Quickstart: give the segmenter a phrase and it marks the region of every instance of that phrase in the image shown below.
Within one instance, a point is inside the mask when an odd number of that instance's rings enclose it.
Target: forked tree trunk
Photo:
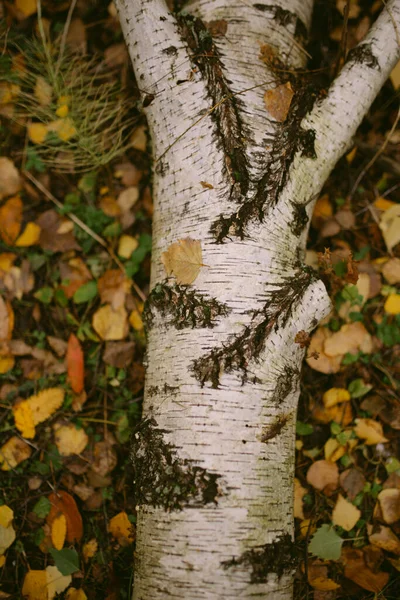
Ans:
[[[300,369],[304,351],[294,340],[298,331],[310,332],[329,310],[330,303],[322,283],[303,264],[309,218],[320,189],[339,157],[350,147],[352,136],[399,56],[400,0],[390,1],[365,40],[349,56],[348,61],[326,95],[317,91],[300,72],[306,65],[305,42],[312,15],[312,0],[280,0],[275,4],[220,0],[197,0],[185,5],[185,11],[173,17],[162,0],[117,0],[120,19],[143,98],[151,132],[154,161],[154,208],[151,292],[148,303],[148,361],[143,423],[134,436],[133,451],[138,519],[134,600],[253,598],[288,600],[291,596],[295,559],[293,549],[293,484],[295,428]],[[170,245],[185,237],[201,241],[204,265],[193,285],[179,285],[167,276],[160,257]],[[286,120],[279,122],[265,107],[264,92],[290,82],[294,94]],[[274,69],[259,59],[273,48]]]

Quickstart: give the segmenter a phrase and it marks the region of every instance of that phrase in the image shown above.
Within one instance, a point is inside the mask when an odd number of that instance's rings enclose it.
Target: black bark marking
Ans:
[[[280,25],[286,28],[291,25],[295,24],[294,36],[297,40],[306,41],[308,37],[308,33],[307,28],[303,21],[293,12],[284,9],[278,5],[269,5],[261,3],[257,3],[252,6],[262,12],[271,12],[273,19]]]
[[[208,93],[215,108],[211,113],[211,117],[215,123],[217,140],[224,153],[226,170],[231,186],[231,198],[236,201],[240,201],[246,194],[249,188],[248,160],[246,156],[244,144],[245,133],[242,121],[239,113],[240,101],[233,96],[223,72],[223,67],[221,59],[212,37],[206,26],[201,20],[190,15],[181,13],[177,15],[177,22],[180,27],[182,36],[192,52],[192,59],[199,69],[205,81]]]
[[[177,391],[179,390],[179,386],[171,386],[166,383],[165,382],[164,386],[151,386],[146,389],[146,395],[151,398],[155,396],[160,393],[164,394],[176,395]]]
[[[176,55],[178,51],[176,47],[174,46],[170,46],[163,50],[162,49],[162,53],[167,55],[170,56]]]
[[[179,458],[177,450],[173,445],[165,442],[163,434],[167,431],[157,428],[157,422],[153,419],[145,419],[136,429],[132,436],[131,451],[131,456],[134,472],[134,500],[136,504],[141,505],[159,506],[167,510],[180,510],[186,506],[200,506],[210,503],[217,503],[217,499],[220,494],[218,482],[220,475],[209,473],[201,467],[193,466],[189,460]]]
[[[279,435],[289,420],[292,414],[282,414],[277,417],[275,421],[269,425],[263,428],[261,434],[259,438],[261,442],[265,443]]]
[[[214,236],[217,243],[222,243],[228,236],[237,236],[243,240],[246,235],[246,228],[249,222],[256,220],[263,222],[267,211],[275,206],[288,180],[290,168],[297,151],[301,151],[302,155],[311,158],[316,158],[314,143],[316,133],[312,130],[305,130],[301,128],[301,123],[304,118],[311,110],[317,96],[314,86],[309,84],[298,86],[293,78],[292,87],[298,88],[293,97],[289,112],[285,122],[276,124],[276,133],[263,175],[256,184],[255,194],[249,199],[245,200],[237,211],[230,216],[220,215],[211,227],[211,232]]]
[[[163,317],[170,315],[172,324],[178,329],[191,328],[213,328],[216,324],[217,317],[226,315],[230,312],[227,306],[213,298],[209,298],[191,290],[186,286],[175,285],[171,287],[165,283],[159,283],[152,290],[147,300],[144,312],[144,319],[147,330],[151,327],[154,319],[154,310],[159,311]]]
[[[300,373],[298,369],[293,368],[286,365],[283,371],[279,376],[277,380],[274,392],[272,397],[269,401],[276,405],[280,405],[285,400],[289,393],[293,390],[295,382],[299,379]]]
[[[284,574],[292,573],[295,569],[298,562],[298,558],[294,544],[289,534],[284,534],[272,543],[247,551],[238,557],[222,563],[223,568],[230,569],[240,565],[244,565],[250,569],[250,583],[263,583],[267,582],[269,573],[277,574],[279,579]]]
[[[290,225],[290,228],[293,234],[297,237],[299,237],[306,227],[308,223],[309,219],[307,214],[306,209],[304,204],[298,204],[292,203],[293,209],[293,219]]]
[[[349,51],[347,59],[347,62],[352,62],[365,65],[371,68],[380,70],[380,66],[378,61],[372,51],[370,44],[366,43],[361,44]]]
[[[214,349],[209,353],[194,361],[192,365],[192,370],[196,378],[203,386],[208,380],[213,388],[218,388],[221,374],[225,372],[242,371],[242,383],[248,382],[248,366],[251,361],[257,361],[271,332],[279,327],[284,327],[291,316],[293,309],[301,299],[306,289],[315,277],[311,271],[304,268],[285,281],[276,289],[270,293],[268,301],[261,310],[254,311],[250,325],[244,327],[241,333],[233,336],[227,344],[218,349]]]

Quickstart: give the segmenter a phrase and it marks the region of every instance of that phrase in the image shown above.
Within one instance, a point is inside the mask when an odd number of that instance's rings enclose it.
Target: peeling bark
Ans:
[[[313,205],[331,169],[349,145],[352,136],[400,54],[392,16],[400,30],[400,0],[389,2],[373,29],[353,53],[324,98],[297,70],[305,68],[306,54],[302,48],[311,19],[312,0],[281,0],[277,3],[231,3],[224,0],[192,0],[174,17],[162,0],[116,0],[122,27],[143,97],[152,137],[154,160],[154,207],[151,291],[146,312],[148,324],[148,359],[143,428],[134,434],[132,455],[135,471],[138,520],[134,600],[254,598],[281,600],[291,599],[296,558],[293,546],[293,475],[295,427],[300,368],[304,351],[294,340],[299,331],[310,332],[331,307],[323,285],[301,264]],[[192,286],[179,286],[167,279],[160,257],[171,244],[186,236],[201,241],[204,265]],[[263,93],[289,80],[295,92],[286,122],[278,123],[265,108]],[[284,76],[260,59],[260,44],[274,47],[276,59],[293,74]]]

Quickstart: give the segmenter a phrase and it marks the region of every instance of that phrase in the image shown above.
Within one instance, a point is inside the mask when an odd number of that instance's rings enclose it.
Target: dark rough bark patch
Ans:
[[[294,544],[289,534],[284,534],[272,543],[247,551],[237,558],[222,563],[223,568],[228,569],[243,565],[249,568],[250,572],[250,579],[251,583],[267,583],[269,573],[277,574],[279,578],[284,574],[292,573],[296,567],[298,559]]]
[[[285,327],[290,317],[293,309],[301,299],[305,291],[315,276],[309,269],[304,268],[283,282],[280,287],[270,292],[268,301],[261,310],[254,311],[250,324],[243,328],[242,332],[232,337],[228,343],[220,348],[216,349],[194,361],[192,365],[192,370],[196,378],[203,386],[208,380],[213,388],[218,388],[221,374],[225,372],[241,371],[243,384],[248,380],[248,367],[251,361],[257,361],[271,332],[278,327]]]
[[[163,441],[165,431],[157,428],[157,422],[153,419],[145,419],[136,429],[132,436],[131,449],[131,456],[134,472],[134,500],[137,505],[146,505],[162,507],[167,511],[180,510],[186,506],[200,506],[210,503],[217,503],[217,499],[220,494],[218,483],[219,475],[210,473],[200,467],[194,466],[186,459],[180,459],[176,447]]]
[[[262,12],[270,12],[274,16],[272,17],[280,26],[286,27],[295,24],[294,36],[297,40],[306,41],[308,37],[308,33],[306,25],[304,23],[295,13],[285,9],[278,5],[269,5],[261,3],[257,3],[252,6]]]
[[[380,70],[380,66],[378,61],[372,51],[370,44],[366,43],[357,46],[348,52],[347,62],[352,62],[356,63],[363,64],[371,68]]]
[[[244,146],[245,133],[239,112],[240,100],[233,96],[224,74],[221,59],[210,32],[200,19],[184,13],[178,13],[177,20],[181,34],[192,52],[192,59],[199,69],[205,81],[208,93],[215,108],[211,113],[211,117],[215,123],[217,140],[224,153],[226,170],[231,186],[231,196],[233,200],[239,201],[246,195],[249,188],[249,181],[248,162]]]
[[[179,390],[179,386],[171,386],[166,383],[162,386],[151,386],[146,389],[146,395],[151,398],[155,396],[160,393],[164,394],[176,395],[177,391]]]
[[[263,221],[267,211],[276,205],[288,180],[290,168],[294,159],[296,152],[300,151],[302,155],[311,158],[316,158],[315,145],[314,147],[315,133],[312,129],[307,130],[301,129],[301,123],[305,116],[310,112],[317,97],[317,93],[313,85],[296,82],[294,77],[291,84],[295,91],[288,115],[285,122],[276,124],[276,135],[262,176],[256,183],[256,190],[254,195],[242,203],[241,207],[236,212],[229,216],[222,215],[211,225],[211,232],[215,238],[217,243],[222,243],[228,236],[237,236],[243,240],[246,234],[246,226],[253,220]]]
[[[299,378],[300,374],[299,370],[293,368],[286,365],[283,370],[283,372],[279,375],[273,395],[269,401],[276,405],[280,405],[285,399],[292,390],[294,386],[294,382]]]
[[[293,234],[298,238],[304,230],[308,223],[309,219],[307,214],[306,209],[304,204],[298,204],[292,203],[293,209],[293,219],[290,225],[290,228]]]
[[[213,298],[208,298],[189,289],[185,286],[175,285],[171,287],[165,283],[159,283],[152,290],[147,300],[144,312],[144,319],[147,330],[151,327],[154,319],[154,310],[159,311],[163,317],[170,315],[172,324],[178,329],[191,328],[213,328],[216,324],[217,317],[226,315],[230,312],[227,306]]]
[[[274,422],[263,428],[261,434],[259,438],[261,442],[265,443],[279,435],[289,420],[291,415],[289,414],[281,414],[276,418]]]

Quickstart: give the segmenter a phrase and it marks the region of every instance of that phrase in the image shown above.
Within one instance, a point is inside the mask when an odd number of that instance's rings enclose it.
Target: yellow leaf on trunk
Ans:
[[[199,274],[201,266],[205,266],[202,260],[202,256],[201,241],[188,238],[184,238],[173,244],[162,254],[161,259],[168,276],[173,275],[175,276],[178,284],[189,284],[193,283]]]

